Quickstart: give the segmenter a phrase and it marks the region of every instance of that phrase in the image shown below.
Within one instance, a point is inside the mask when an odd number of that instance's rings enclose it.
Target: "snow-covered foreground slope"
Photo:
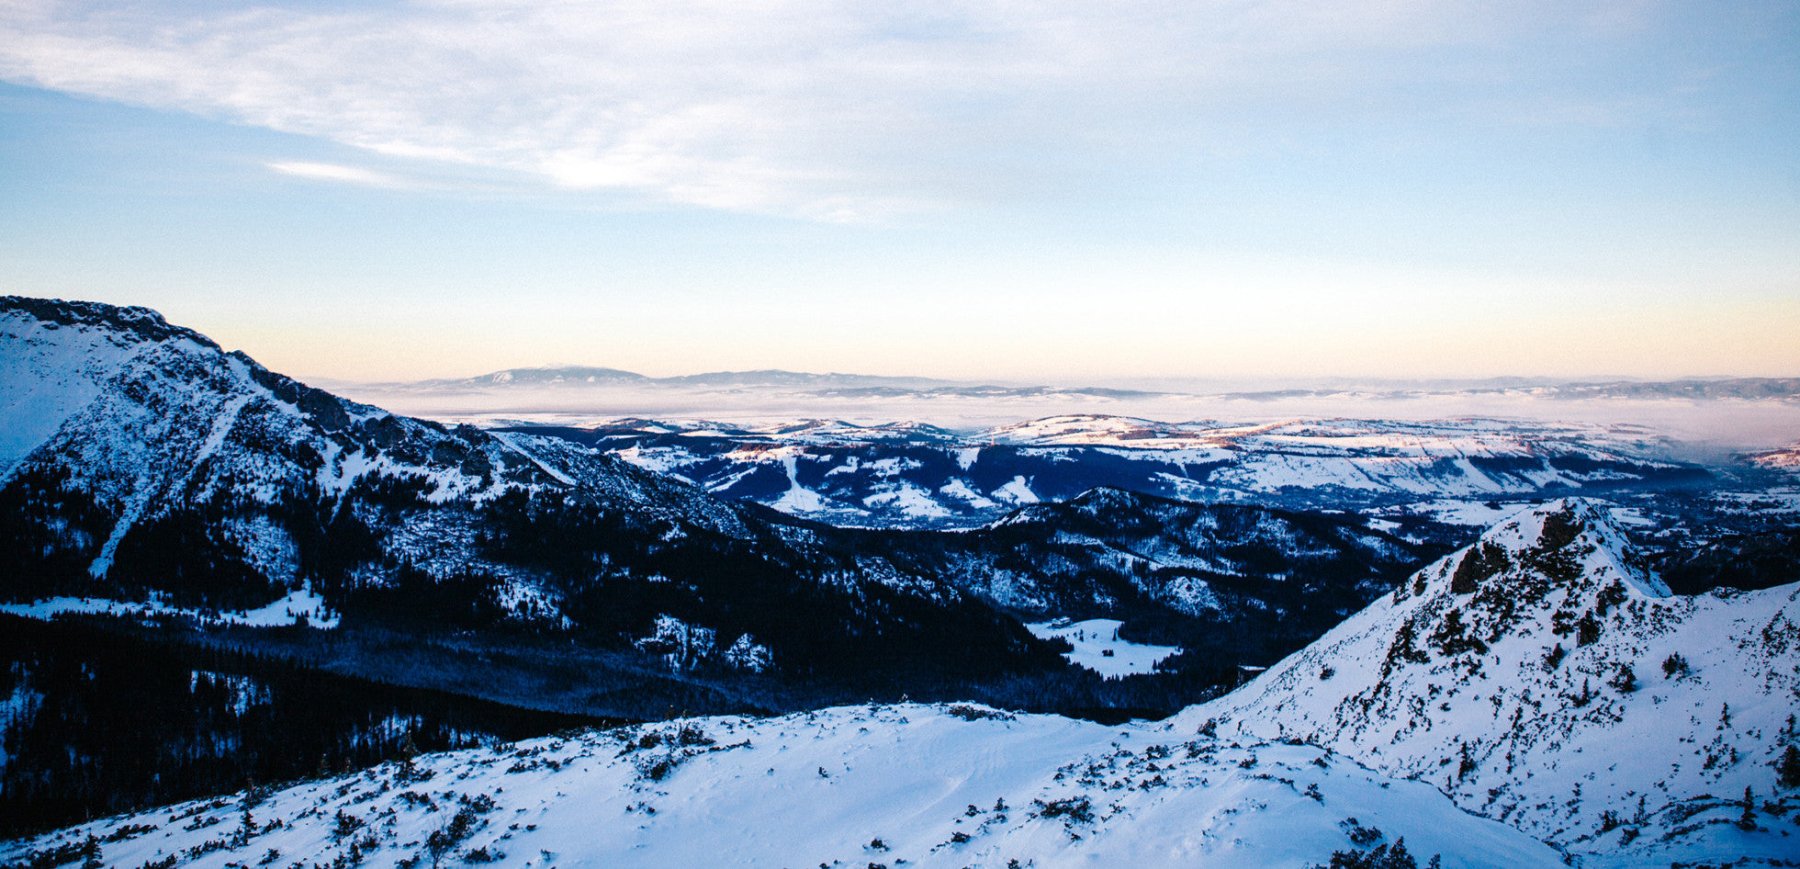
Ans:
[[[490,860],[513,866],[1007,866],[1011,860],[1038,866],[1304,866],[1328,861],[1333,851],[1404,843],[1421,860],[1442,853],[1444,866],[1559,866],[1557,852],[1501,824],[1466,814],[1424,783],[1389,781],[1343,758],[1311,747],[1193,736],[1174,741],[1150,726],[1109,727],[1051,716],[1011,716],[977,706],[843,707],[772,719],[704,718],[422,757],[409,774],[399,763],[247,797],[243,794],[101,821],[34,840],[0,845],[0,860],[21,860],[95,838],[108,865],[136,866],[173,857],[177,866],[329,864],[340,857],[373,865],[451,865]]]
[[[1300,740],[1346,753],[1382,772],[1433,784],[1463,806],[1606,864],[1734,857],[1800,858],[1799,794],[1777,781],[1783,754],[1800,743],[1793,716],[1800,708],[1800,584],[1754,592],[1672,597],[1659,581],[1640,572],[1602,508],[1572,498],[1523,512],[1485,533],[1479,543],[1441,560],[1239,691],[1183,713],[1171,726],[1179,733],[1207,729],[1234,736]],[[1746,787],[1758,801],[1752,830],[1740,829]]]

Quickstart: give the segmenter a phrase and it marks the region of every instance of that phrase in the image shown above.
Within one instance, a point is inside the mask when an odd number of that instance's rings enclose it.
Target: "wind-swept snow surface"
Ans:
[[[424,757],[410,770],[393,763],[359,774],[115,818],[0,847],[0,860],[20,860],[95,836],[107,864],[134,866],[169,858],[193,866],[328,864],[342,856],[384,866],[418,858],[420,866],[492,861],[514,866],[1009,866],[1127,866],[1300,867],[1328,861],[1332,852],[1399,841],[1414,855],[1442,854],[1445,867],[1561,866],[1557,852],[1496,822],[1464,814],[1427,784],[1388,781],[1341,757],[1312,747],[1192,736],[1176,740],[1145,726],[1109,727],[1051,716],[1016,716],[976,706],[845,707],[771,719],[696,719]]]

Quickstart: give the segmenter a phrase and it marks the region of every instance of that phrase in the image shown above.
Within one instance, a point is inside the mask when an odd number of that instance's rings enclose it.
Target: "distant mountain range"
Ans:
[[[500,430],[557,437],[696,484],[719,496],[763,504],[786,513],[835,523],[885,527],[965,527],[989,522],[1022,505],[1069,499],[1097,486],[1192,500],[1273,504],[1377,507],[1449,499],[1532,499],[1572,492],[1664,491],[1705,485],[1714,475],[1707,467],[1667,458],[1669,445],[1643,427],[1532,423],[1527,421],[1467,419],[1426,422],[1298,420],[1274,424],[1169,423],[1109,415],[1080,413],[962,432],[920,423],[865,425],[823,419],[764,425],[625,419],[590,427],[518,426]]]
[[[1375,399],[1449,395],[1518,395],[1569,400],[1615,399],[1800,400],[1800,377],[1731,377],[1660,380],[1566,380],[1523,378],[1501,378],[1461,381],[1373,381],[1263,388],[1221,388],[1217,385],[1166,381],[1156,389],[1095,384],[1026,384],[955,380],[921,377],[798,372],[775,369],[710,372],[659,378],[614,368],[585,366],[548,366],[506,369],[470,377],[341,385],[347,388],[419,394],[491,393],[546,388],[568,391],[630,387],[703,390],[786,389],[849,396],[896,396],[909,394],[975,397],[1061,395],[1103,397],[1199,396],[1244,401],[1265,401],[1306,397],[1357,396]]]

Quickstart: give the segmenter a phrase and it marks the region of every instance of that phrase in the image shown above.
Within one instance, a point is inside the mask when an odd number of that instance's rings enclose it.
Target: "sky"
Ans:
[[[146,305],[291,375],[332,380],[406,380],[548,364],[604,365],[656,375],[764,368],[1040,382],[1382,378],[1800,375],[1800,4],[1789,2],[919,2],[370,2],[0,2],[0,292]]]

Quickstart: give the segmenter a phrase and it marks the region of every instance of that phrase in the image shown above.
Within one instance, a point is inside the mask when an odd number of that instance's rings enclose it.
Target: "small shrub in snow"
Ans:
[[[1038,816],[1046,819],[1065,818],[1074,823],[1092,823],[1094,819],[1091,803],[1086,797],[1076,796],[1047,802],[1039,800],[1035,801]]]
[[[1417,869],[1418,864],[1406,849],[1403,838],[1391,844],[1382,844],[1368,851],[1350,849],[1334,852],[1328,865],[1328,869]],[[1430,865],[1435,866],[1441,862],[1435,857]]]
[[[341,840],[352,835],[365,824],[363,820],[340,810],[336,813],[333,834],[334,840]]]
[[[116,829],[101,840],[105,843],[110,843],[122,841],[154,831],[159,828],[152,825],[140,824],[126,824]]]
[[[1634,673],[1628,665],[1621,665],[1619,671],[1609,683],[1615,689],[1622,693],[1631,693],[1636,691],[1638,687],[1637,681]]]
[[[1012,720],[1015,716],[1009,713],[968,704],[953,704],[945,708],[946,713],[967,721],[990,720]]]
[[[450,821],[427,837],[426,848],[434,866],[439,865],[440,859],[473,834],[479,822],[478,814],[470,807],[465,805],[457,811]]]
[[[1378,828],[1363,826],[1356,817],[1348,817],[1338,825],[1345,831],[1351,842],[1359,847],[1366,847],[1383,839],[1384,835]]]

